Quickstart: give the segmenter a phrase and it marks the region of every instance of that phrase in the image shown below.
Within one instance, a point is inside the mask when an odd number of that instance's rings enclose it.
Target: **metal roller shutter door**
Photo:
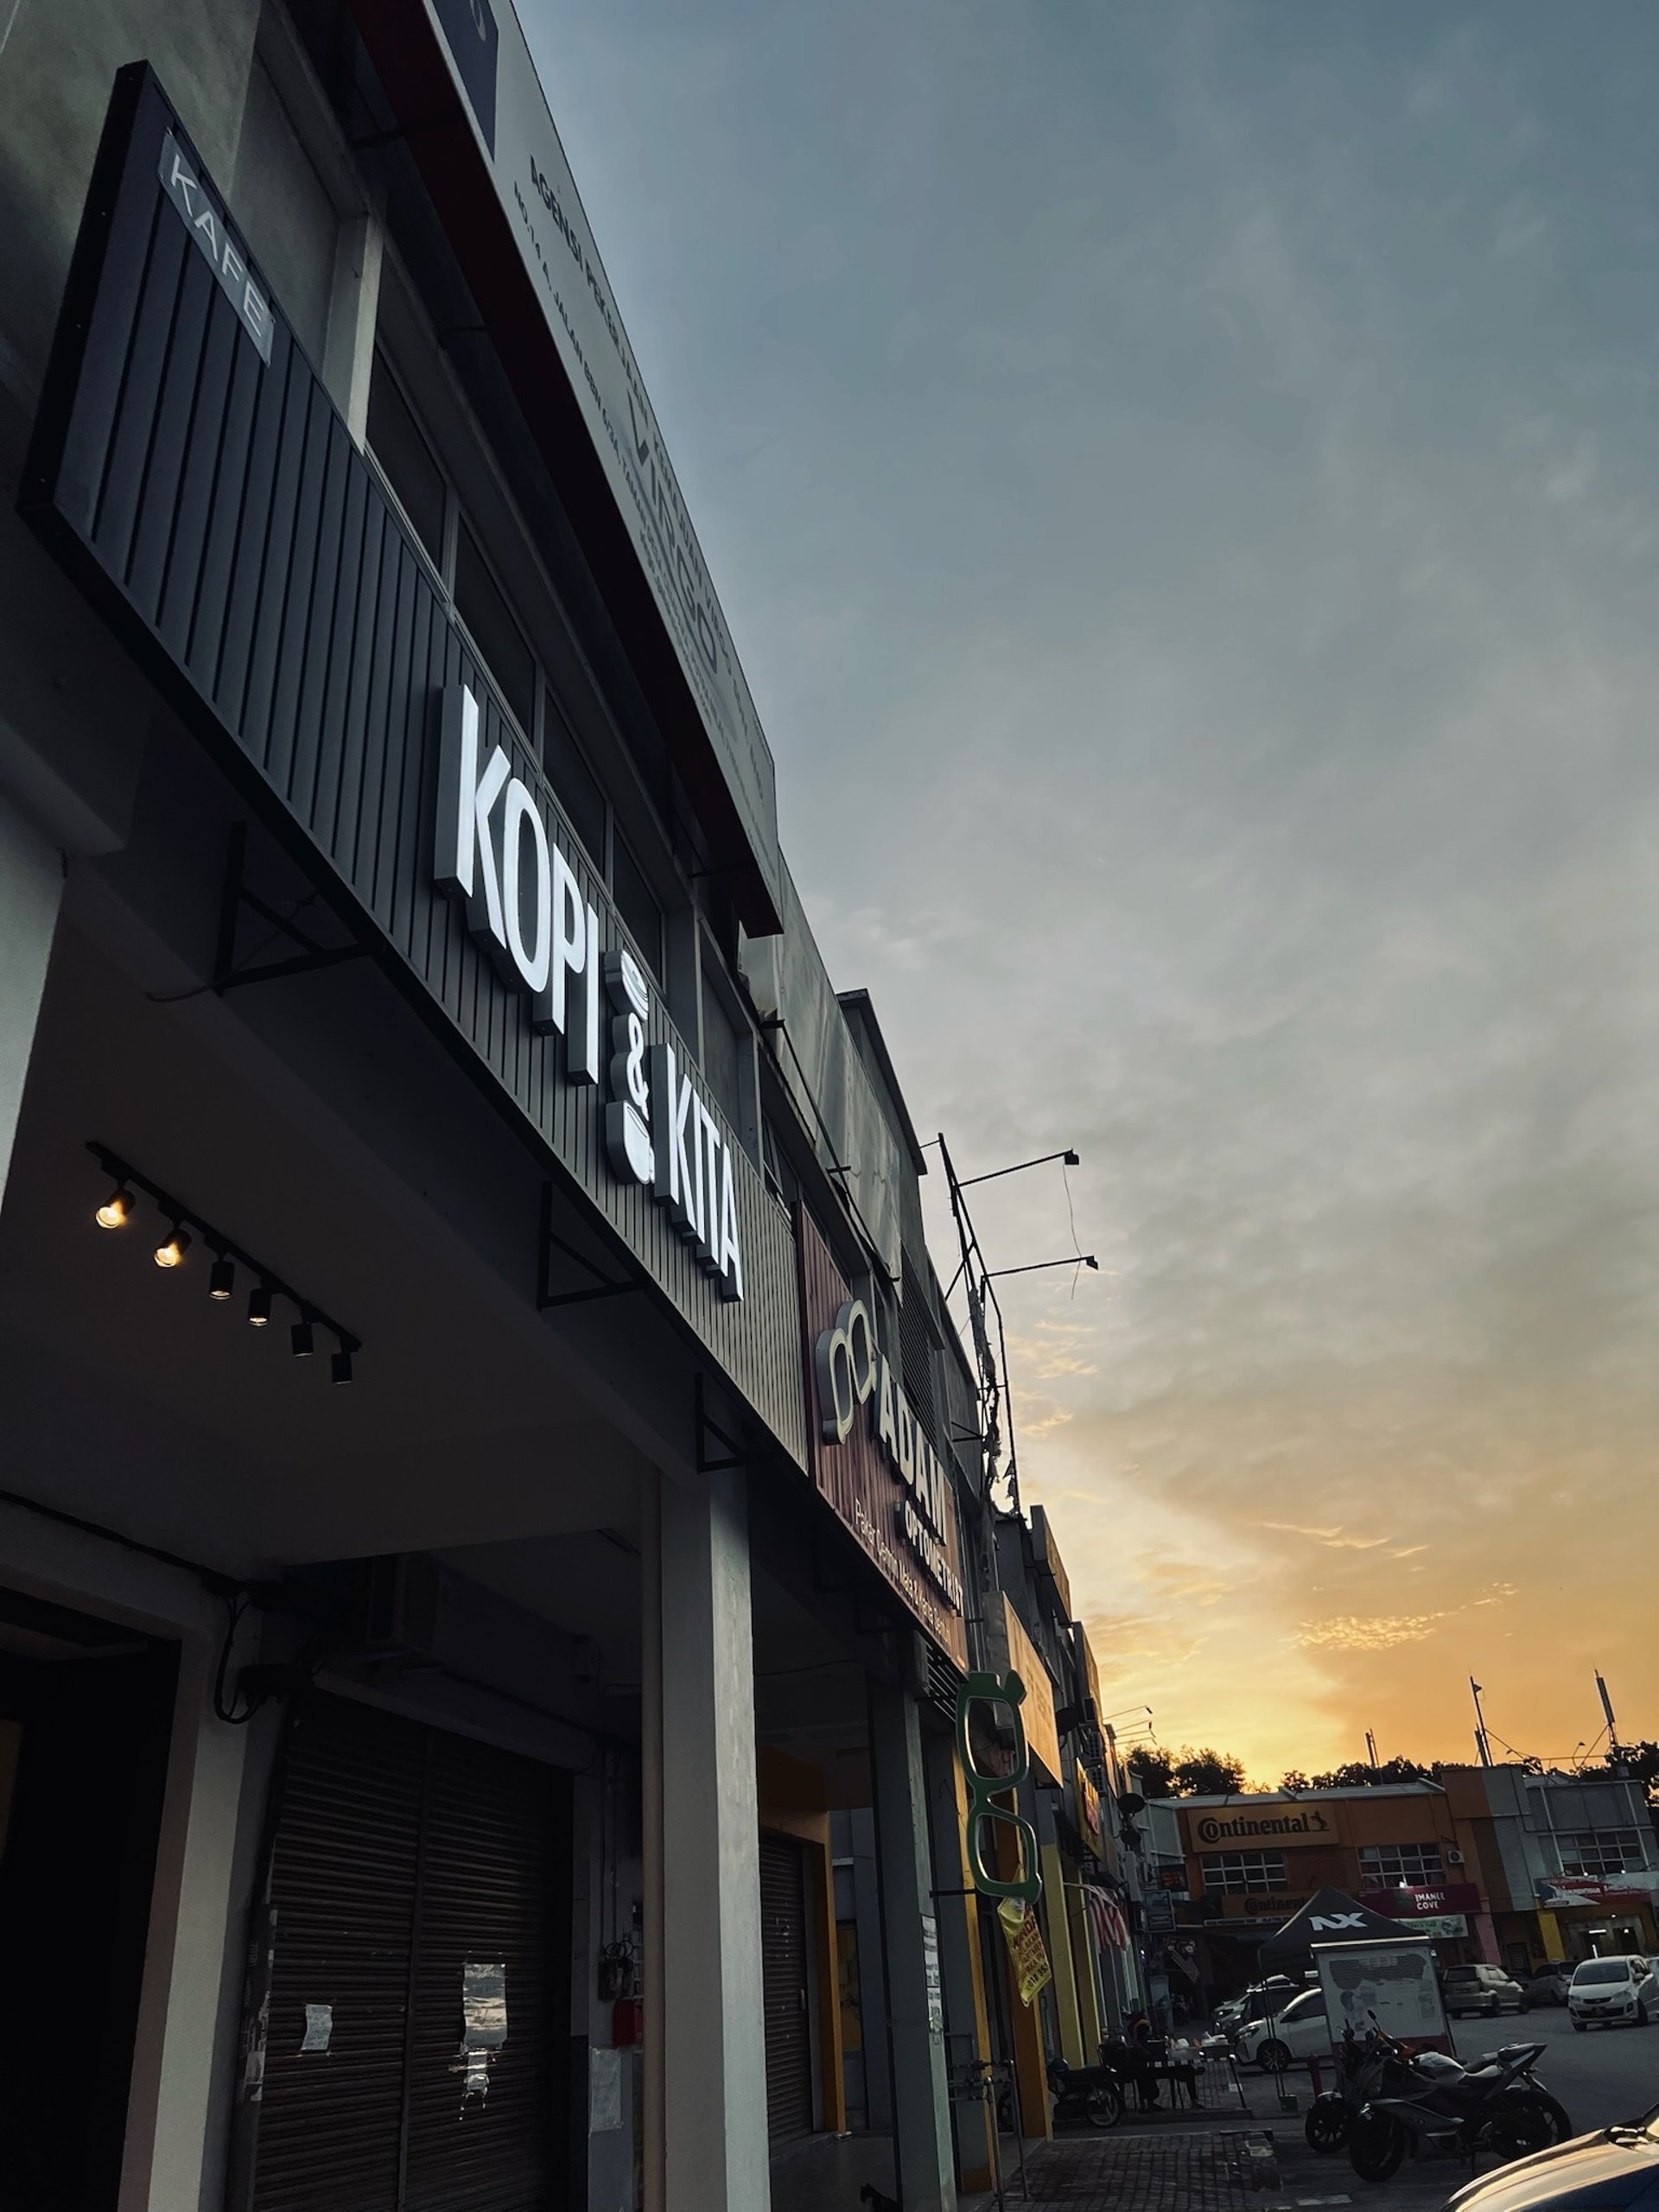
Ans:
[[[769,2138],[775,2145],[811,2133],[813,2122],[806,1891],[801,1846],[791,1839],[763,1833],[760,1839],[763,1988]]]
[[[568,1784],[554,1770],[343,1699],[315,1694],[296,1717],[285,1764],[272,1870],[276,1936],[250,2212],[551,2212],[555,2196],[560,1993],[568,1974],[569,1859]],[[505,1966],[507,2041],[490,2063],[487,2091],[468,2096],[461,2054],[463,1967],[469,1961]],[[327,2051],[302,2051],[308,2005],[332,2008]]]

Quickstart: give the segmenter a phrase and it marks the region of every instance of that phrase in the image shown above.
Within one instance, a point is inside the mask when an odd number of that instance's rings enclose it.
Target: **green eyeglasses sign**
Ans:
[[[957,1746],[969,1801],[966,1816],[966,1846],[970,1877],[978,1893],[1034,1906],[1043,1891],[1034,1828],[1018,1811],[1018,1788],[1029,1773],[1029,1752],[1020,1709],[1027,1693],[1020,1675],[1011,1669],[1002,1677],[988,1673],[969,1673],[959,1694],[957,1710]],[[1019,1843],[1020,1872],[1016,1879],[1002,1879],[997,1872],[995,1842],[998,1825],[1014,1833]],[[975,1745],[976,1732],[984,1745],[995,1746],[999,1771],[987,1773]]]

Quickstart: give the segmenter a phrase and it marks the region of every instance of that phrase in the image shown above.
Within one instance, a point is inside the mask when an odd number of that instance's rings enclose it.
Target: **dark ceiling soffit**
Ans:
[[[384,92],[408,143],[534,438],[572,520],[711,846],[711,859],[747,931],[760,938],[781,932],[783,919],[753,850],[721,766],[643,575],[566,375],[424,10],[404,0],[346,0]]]

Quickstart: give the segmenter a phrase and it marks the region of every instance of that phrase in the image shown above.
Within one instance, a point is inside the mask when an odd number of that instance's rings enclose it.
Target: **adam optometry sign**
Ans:
[[[824,1444],[844,1445],[863,1408],[879,1449],[903,1485],[895,1516],[896,1528],[906,1546],[957,1611],[961,1611],[962,1586],[946,1550],[945,1529],[950,1525],[950,1495],[946,1474],[886,1355],[877,1348],[868,1312],[862,1300],[850,1300],[842,1305],[833,1326],[820,1332],[814,1351],[820,1433]]]
[[[959,1549],[953,1487],[891,1362],[878,1347],[863,1301],[855,1299],[810,1215],[798,1208],[797,1233],[810,1394],[810,1462],[819,1491],[919,1621],[959,1663],[967,1662]]]
[[[733,1149],[673,1042],[646,1040],[652,995],[645,971],[626,948],[601,949],[600,917],[550,830],[543,802],[512,767],[504,746],[481,742],[478,699],[469,685],[451,686],[445,704],[435,843],[435,879],[464,908],[471,932],[483,942],[505,983],[526,1001],[525,1017],[535,1033],[563,1037],[566,1079],[582,1085],[597,1084],[605,1062],[604,1141],[612,1173],[650,1189],[729,1301],[742,1300],[744,1284]],[[608,1032],[601,1052],[601,1012]]]

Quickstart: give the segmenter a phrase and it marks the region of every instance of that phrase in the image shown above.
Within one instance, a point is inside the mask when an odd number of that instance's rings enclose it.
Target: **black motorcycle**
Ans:
[[[1358,2038],[1351,2027],[1346,2030],[1335,2056],[1335,2087],[1313,2098],[1305,2120],[1305,2138],[1310,2149],[1319,2154],[1334,2153],[1348,2143],[1354,2119],[1373,2098],[1387,2094],[1409,2082],[1408,2062],[1396,2056],[1393,2044],[1374,2034]]]
[[[1115,2072],[1102,2066],[1073,2068],[1058,2059],[1048,2061],[1047,2082],[1054,2100],[1053,2117],[1057,2122],[1084,2122],[1102,2131],[1116,2126],[1123,2115],[1124,2096],[1122,2082]]]
[[[1414,2157],[1447,2155],[1472,2158],[1481,2150],[1491,2150],[1503,2162],[1525,2157],[1568,2139],[1573,2131],[1567,2112],[1538,2080],[1534,2070],[1544,2044],[1510,2044],[1466,2067],[1439,2051],[1417,2051],[1376,2029],[1376,2037],[1403,2071],[1370,2098],[1351,2120],[1348,2137],[1351,2164],[1360,2179],[1379,2183],[1395,2174],[1409,2150]]]

